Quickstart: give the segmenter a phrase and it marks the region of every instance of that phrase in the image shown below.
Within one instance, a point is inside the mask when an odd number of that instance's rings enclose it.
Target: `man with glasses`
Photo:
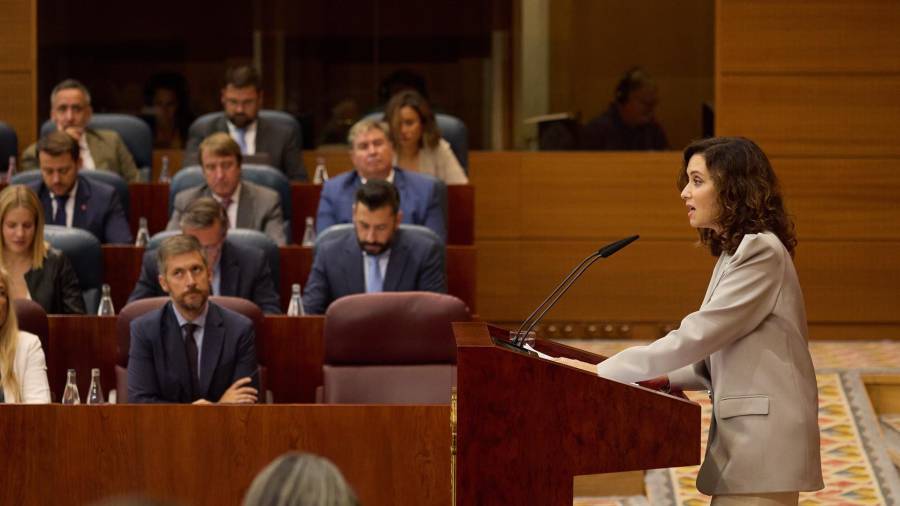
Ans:
[[[265,314],[280,314],[279,297],[275,290],[271,271],[263,251],[255,248],[249,248],[227,240],[228,218],[222,205],[211,197],[201,197],[190,203],[181,215],[179,222],[182,233],[196,238],[204,250],[209,268],[212,295],[234,296],[250,300],[259,306]],[[166,295],[160,284],[155,250],[144,253],[140,277],[128,301]]]
[[[167,226],[167,230],[177,230],[180,225],[180,218],[185,208],[199,197],[210,196],[220,203],[226,210],[228,221],[233,228],[244,228],[257,230],[265,233],[280,246],[285,244],[284,221],[279,194],[273,190],[248,181],[241,181],[241,169],[242,155],[239,146],[227,133],[214,133],[200,144],[200,160],[206,184],[179,192],[175,197],[173,214]]]
[[[35,192],[42,204],[47,224],[83,229],[93,234],[102,244],[130,244],[133,240],[129,225],[118,194],[114,187],[99,181],[93,181],[79,174],[82,164],[78,143],[66,133],[55,131],[41,138],[37,144],[37,148],[42,179],[27,185]]]
[[[117,173],[129,182],[136,182],[139,174],[133,158],[120,136],[112,130],[94,129],[88,126],[92,116],[91,97],[86,87],[75,79],[66,79],[53,88],[51,95],[51,119],[55,124],[58,131],[66,133],[78,143],[82,168],[108,170]],[[32,144],[23,152],[21,164],[23,170],[31,170],[40,168],[36,144]]]
[[[306,181],[307,175],[302,162],[300,132],[295,128],[259,117],[259,112],[262,108],[263,96],[260,76],[254,68],[249,66],[241,66],[227,70],[224,85],[221,91],[221,98],[224,114],[207,123],[190,128],[186,152],[186,159],[190,160],[196,157],[201,141],[216,132],[227,133],[240,147],[241,153],[245,155],[262,155],[268,158],[269,164],[283,171],[291,180]]]

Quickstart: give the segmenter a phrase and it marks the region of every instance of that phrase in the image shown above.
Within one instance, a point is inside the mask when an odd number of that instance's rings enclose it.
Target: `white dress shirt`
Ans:
[[[65,204],[66,218],[66,227],[70,229],[73,225],[73,218],[75,207],[75,203],[78,186],[78,181],[77,179],[69,194]],[[55,198],[51,198],[51,206],[52,214],[47,221],[51,221],[56,214],[57,208],[57,201]],[[56,196],[51,192],[50,192],[51,196]]]
[[[255,141],[256,137],[258,121],[254,121],[244,129],[244,144],[246,147],[246,155],[252,155],[256,154],[256,145]],[[238,130],[236,126],[229,121],[226,121],[229,133],[229,134],[238,144],[240,147],[241,143],[238,137]]]

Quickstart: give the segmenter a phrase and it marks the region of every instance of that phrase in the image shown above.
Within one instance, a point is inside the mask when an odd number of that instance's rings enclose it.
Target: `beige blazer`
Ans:
[[[17,402],[30,404],[51,403],[51,398],[46,369],[45,358],[39,338],[35,335],[24,331],[19,331],[14,367],[14,371],[22,392],[22,398]],[[4,387],[4,394],[5,402],[11,403],[18,397],[11,391]]]
[[[137,182],[139,173],[133,158],[130,152],[121,137],[115,131],[102,129],[98,130],[88,128],[85,132],[88,148],[97,168],[118,173],[128,182]],[[40,169],[39,160],[35,143],[26,148],[21,157],[21,167],[22,171]]]
[[[596,369],[600,376],[624,382],[634,382],[668,374],[673,388],[710,390],[713,410],[706,455],[697,479],[697,489],[708,495],[768,493],[817,490],[824,487],[821,470],[816,377],[807,344],[807,325],[803,296],[790,254],[773,233],[746,234],[733,256],[722,255],[716,265],[704,301],[699,310],[685,317],[678,328],[650,345],[629,348],[599,364]]]
[[[440,139],[438,145],[434,148],[422,147],[418,153],[418,167],[417,172],[430,175],[448,184],[468,184],[468,179],[464,170],[455,156],[449,143],[445,139]],[[398,157],[395,153],[394,160],[394,165],[397,165]]]

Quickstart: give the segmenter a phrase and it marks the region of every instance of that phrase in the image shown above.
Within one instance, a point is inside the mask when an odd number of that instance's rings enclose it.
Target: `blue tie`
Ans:
[[[245,136],[246,132],[244,128],[236,128],[237,137],[237,141],[239,145],[242,154],[247,154],[247,149]]]
[[[53,224],[65,227],[67,224],[66,202],[68,199],[67,195],[58,196],[54,194],[52,197],[56,205],[55,212],[53,218]]]
[[[371,255],[366,255],[367,261],[367,267],[368,271],[366,291],[368,293],[382,292],[383,282],[379,264],[379,256]]]

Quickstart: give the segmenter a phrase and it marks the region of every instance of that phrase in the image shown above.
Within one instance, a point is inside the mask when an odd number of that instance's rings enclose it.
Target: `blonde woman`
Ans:
[[[72,265],[62,252],[48,247],[43,238],[44,224],[43,208],[34,192],[27,187],[16,185],[5,188],[0,194],[0,264],[8,273],[7,293],[9,297],[31,299],[40,304],[48,314],[85,314],[85,307],[78,280]]]
[[[452,151],[449,143],[441,137],[434,113],[426,100],[415,90],[404,90],[393,96],[386,106],[384,120],[389,123],[396,156],[394,164],[401,168],[430,175],[449,184],[467,184],[468,180],[462,167]]]
[[[9,278],[5,270],[0,267],[0,374],[3,397],[2,402],[9,403],[49,403],[51,399],[46,371],[45,358],[39,339],[36,335],[19,330],[16,316],[9,293]]]

